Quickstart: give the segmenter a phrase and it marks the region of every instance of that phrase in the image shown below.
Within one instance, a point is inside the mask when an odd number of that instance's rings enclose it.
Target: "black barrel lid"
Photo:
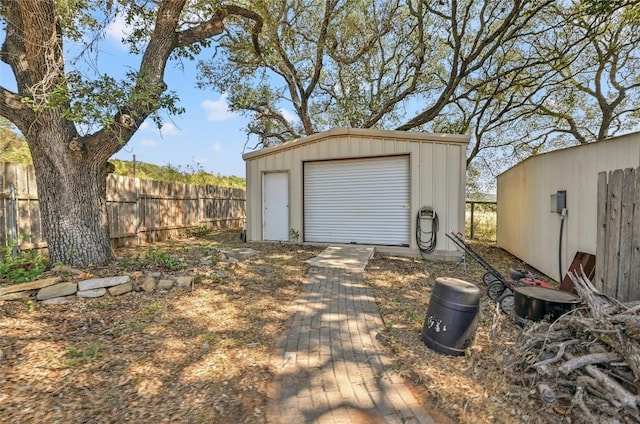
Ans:
[[[466,290],[475,291],[479,290],[477,286],[469,282],[460,279],[449,277],[436,277],[436,282],[456,289],[459,291],[468,291]]]
[[[528,286],[516,287],[516,294],[520,293],[525,296],[551,302],[568,303],[579,303],[579,297],[569,292],[542,287]]]

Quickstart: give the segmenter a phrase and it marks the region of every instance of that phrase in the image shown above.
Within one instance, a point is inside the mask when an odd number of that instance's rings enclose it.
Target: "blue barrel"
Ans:
[[[422,331],[422,340],[430,348],[439,353],[455,356],[461,356],[472,343],[476,332],[481,294],[481,290],[473,284],[459,279],[444,277],[437,278],[430,299],[426,317]]]

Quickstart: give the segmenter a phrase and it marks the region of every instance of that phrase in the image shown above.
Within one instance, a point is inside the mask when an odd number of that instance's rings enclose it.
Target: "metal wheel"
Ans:
[[[494,282],[495,282],[499,281],[492,272],[486,272],[483,276],[483,282],[488,286]]]
[[[510,290],[506,290],[499,299],[499,304],[502,311],[507,314],[512,316],[514,315],[515,299],[514,293]]]
[[[503,283],[499,281],[495,281],[488,286],[487,291],[489,298],[497,302],[505,291],[505,287]]]

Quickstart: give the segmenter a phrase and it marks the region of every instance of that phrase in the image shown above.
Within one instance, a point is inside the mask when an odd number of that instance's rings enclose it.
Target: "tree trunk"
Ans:
[[[59,126],[58,131],[52,130],[57,126],[53,125],[38,134],[38,140],[27,140],[32,149],[44,234],[47,240],[51,264],[62,263],[74,266],[103,266],[112,261],[114,257],[111,247],[106,204],[106,178],[108,174],[108,164],[107,159],[89,158],[86,150],[70,151],[68,135]],[[46,147],[46,153],[36,151]]]
[[[67,113],[75,95],[64,96],[67,91],[76,89],[65,76],[63,21],[56,0],[2,0],[0,20],[5,36],[0,51],[0,59],[11,67],[17,86],[16,93],[0,85],[0,116],[6,117],[20,129],[29,145],[35,170],[44,234],[48,244],[51,264],[62,263],[77,266],[104,266],[114,259],[110,243],[106,198],[106,177],[110,171],[108,159],[125,145],[146,118],[167,104],[162,95],[166,88],[163,78],[167,61],[176,48],[187,48],[221,33],[224,29],[223,19],[232,15],[245,17],[255,22],[252,38],[254,48],[258,49],[258,39],[263,19],[254,12],[239,6],[218,7],[208,19],[182,29],[181,16],[187,0],[158,1],[156,17],[146,45],[134,86],[124,101],[106,91],[91,94],[102,99],[99,107],[114,115],[109,123],[91,135],[80,137],[74,123]],[[100,6],[93,7],[90,2],[72,2],[63,9],[70,22],[82,21],[82,14],[102,11]],[[104,10],[108,14],[117,10],[109,1]],[[79,30],[88,29],[80,25]]]

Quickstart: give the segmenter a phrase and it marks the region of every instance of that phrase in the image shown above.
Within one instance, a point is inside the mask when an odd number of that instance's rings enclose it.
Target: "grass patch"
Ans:
[[[79,349],[74,346],[68,347],[66,352],[64,356],[65,357],[64,362],[66,366],[72,367],[84,365],[90,362],[95,359],[98,355],[102,347],[101,341],[96,341],[83,349]]]
[[[467,203],[465,207],[465,234],[471,239],[489,241],[496,241],[497,237],[497,205],[494,203],[477,203],[473,205],[473,212],[471,204]]]
[[[185,235],[189,237],[204,237],[212,233],[213,230],[206,226],[202,225],[200,226],[196,226],[190,227],[185,230]]]

